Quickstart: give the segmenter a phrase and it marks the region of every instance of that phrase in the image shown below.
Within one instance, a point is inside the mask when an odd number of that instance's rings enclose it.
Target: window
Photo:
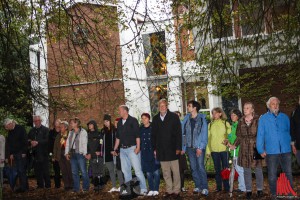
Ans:
[[[251,35],[260,33],[264,32],[264,21],[265,17],[264,14],[263,1],[259,0],[239,0],[239,9],[238,7],[240,14],[240,23],[242,30],[242,34],[245,35]]]
[[[166,52],[165,37],[165,33],[163,30],[162,32],[158,32],[149,34],[142,35],[143,43],[145,60],[145,64],[146,68],[147,76],[159,75],[163,75],[166,74],[167,70],[166,65]]]
[[[158,101],[161,99],[167,99],[167,85],[159,85],[157,86],[150,86],[149,89],[149,94],[151,110],[152,116],[153,116],[159,112],[158,107]]]
[[[294,0],[275,0],[277,1],[272,1],[271,8],[272,15],[273,29],[274,31],[283,30],[288,23],[289,22],[293,21],[292,20],[296,15],[296,1]]]
[[[212,12],[212,28],[213,38],[220,38],[233,36],[233,31],[232,14],[233,8],[230,3],[230,0],[211,0],[209,5]]]

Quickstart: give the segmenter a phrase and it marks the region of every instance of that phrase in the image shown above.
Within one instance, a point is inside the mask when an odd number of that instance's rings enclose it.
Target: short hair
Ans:
[[[129,112],[129,110],[128,106],[124,105],[120,105],[119,108],[122,108],[128,112]]]
[[[222,120],[227,120],[227,116],[223,110],[223,109],[219,107],[216,107],[212,109],[211,113],[215,112],[214,111],[218,113],[221,113],[222,114],[221,117]]]
[[[81,124],[81,122],[79,118],[77,117],[73,118],[72,117],[69,121],[71,122],[72,121],[75,122],[79,127]]]
[[[64,125],[67,130],[69,126],[69,123],[66,121],[62,121],[59,123]]]
[[[181,116],[181,112],[179,111],[174,111],[174,113],[178,115],[180,118]]]
[[[4,119],[3,124],[5,126],[12,123],[15,123],[15,120],[9,118],[5,118],[7,119]]]
[[[167,107],[168,105],[168,101],[167,100],[163,98],[164,99],[160,99],[158,102],[158,106],[159,105],[162,103],[164,103]]]
[[[40,115],[33,115],[33,119],[37,118],[42,121],[42,119]]]
[[[196,107],[197,112],[200,112],[198,111],[202,108],[201,107],[200,103],[194,100],[190,100],[192,101],[188,101],[187,105],[192,104],[192,107]]]
[[[62,120],[60,119],[56,119],[54,122],[54,126],[56,123],[61,124]]]
[[[242,117],[242,112],[238,109],[234,108],[236,109],[232,109],[230,112],[230,114],[234,114],[237,115],[238,119],[241,119]],[[244,105],[245,105],[245,104],[244,103]]]
[[[150,120],[150,114],[148,113],[143,113],[141,116],[141,117],[145,116],[146,117]]]
[[[271,101],[276,100],[277,100],[280,105],[280,101],[277,97],[273,96],[274,97],[270,97],[268,101],[266,103],[268,110],[270,107],[270,105]]]

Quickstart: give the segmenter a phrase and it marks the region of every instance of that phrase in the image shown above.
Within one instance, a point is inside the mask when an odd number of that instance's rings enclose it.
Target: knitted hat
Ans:
[[[105,114],[103,120],[111,121],[111,116],[109,114]]]

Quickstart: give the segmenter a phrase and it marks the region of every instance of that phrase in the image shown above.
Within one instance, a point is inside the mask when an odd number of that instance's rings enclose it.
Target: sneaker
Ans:
[[[184,192],[188,192],[187,191],[184,187],[180,189],[182,190],[180,191]]]
[[[208,190],[207,189],[203,189],[201,192],[202,195],[207,196],[208,196]]]
[[[149,196],[153,196],[154,195],[154,191],[148,191],[150,192],[146,195]]]
[[[147,190],[143,189],[141,189],[140,194],[140,195],[145,196],[147,196]]]
[[[159,194],[159,192],[157,191],[153,191],[153,196],[158,196]]]
[[[116,190],[116,192],[120,192],[120,188],[121,189],[119,186]]]
[[[118,189],[114,187],[112,188],[110,188],[112,189],[107,192],[111,193],[114,192],[118,192]]]
[[[194,188],[193,193],[195,194],[199,194],[200,191],[199,188]]]

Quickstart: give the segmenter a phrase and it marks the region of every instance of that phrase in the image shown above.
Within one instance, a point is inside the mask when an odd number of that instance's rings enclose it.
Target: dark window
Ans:
[[[145,64],[147,73],[147,76],[159,75],[163,75],[167,73],[166,64],[166,50],[165,37],[165,33],[163,30],[162,32],[158,32],[149,34],[142,35],[143,43],[145,60]]]
[[[212,15],[212,26],[213,38],[220,38],[233,36],[233,32],[232,15],[233,8],[230,3],[230,0],[211,0],[210,3],[210,8]]]
[[[260,33],[264,32],[264,20],[265,18],[263,1],[261,0],[239,0],[239,9],[238,7],[240,14],[240,24],[242,28],[242,34],[245,35],[251,35]]]

